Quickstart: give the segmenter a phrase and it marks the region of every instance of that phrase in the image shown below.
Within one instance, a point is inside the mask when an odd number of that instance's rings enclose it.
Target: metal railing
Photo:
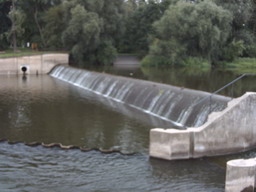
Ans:
[[[241,75],[232,81],[222,87],[209,95],[210,96],[207,96],[198,101],[194,106],[195,106],[203,102],[208,99],[210,99],[210,110],[211,112],[212,98],[212,97],[225,89],[232,85],[233,86],[233,84],[245,77],[250,76],[256,76],[256,74],[250,73],[246,73],[242,75]],[[232,94],[231,101],[233,98],[233,87],[232,89]]]

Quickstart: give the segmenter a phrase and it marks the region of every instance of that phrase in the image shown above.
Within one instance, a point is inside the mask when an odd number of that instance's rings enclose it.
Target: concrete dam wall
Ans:
[[[213,96],[211,105],[209,105],[209,100],[202,100],[210,95],[209,93],[201,91],[197,91],[158,83],[135,79],[88,71],[64,66],[57,66],[52,71],[50,75],[61,80],[88,90],[112,100],[134,108],[159,118],[169,121],[169,127],[183,128],[192,126],[196,127],[202,125],[207,119],[209,112],[223,110],[226,106],[230,98],[222,96]]]
[[[51,69],[55,66],[59,64],[68,64],[68,54],[62,53],[56,53],[52,54],[35,55],[31,56],[22,56],[18,57],[2,58],[0,60],[0,74],[23,74],[24,69],[26,73],[27,74],[45,74],[49,73]]]
[[[213,156],[234,153],[244,151],[256,146],[256,131],[255,127],[256,107],[256,93],[246,93],[245,95],[229,102],[227,108],[219,112],[215,112],[210,114],[207,122],[201,126],[196,128],[189,128],[185,130],[166,129],[168,130],[160,129],[152,129],[150,135],[150,156],[170,160],[195,158],[207,156]]]

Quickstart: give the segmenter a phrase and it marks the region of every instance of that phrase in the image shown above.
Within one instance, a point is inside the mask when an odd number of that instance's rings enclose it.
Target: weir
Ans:
[[[250,149],[256,145],[255,116],[256,118],[256,93],[247,93],[241,97],[231,100],[230,98],[209,93],[182,88],[146,81],[110,75],[62,66],[58,66],[49,74],[54,77],[95,93],[105,97],[111,101],[135,108],[170,122],[169,127],[177,127],[174,129],[168,129],[158,128],[150,130],[150,143],[149,152],[151,157],[159,158],[168,160],[185,159],[228,154]],[[227,163],[226,184],[225,191],[229,192],[242,191],[254,191],[256,174],[255,175],[256,163],[255,159],[247,160],[234,160]],[[239,79],[246,75],[242,75]]]
[[[93,92],[115,101],[132,107],[154,116],[170,122],[170,127],[182,128],[191,127],[197,127],[203,124],[207,119],[209,113],[213,111],[219,111],[224,109],[230,98],[222,96],[214,96],[211,100],[205,100],[201,102],[200,101],[211,94],[201,91],[197,91],[158,83],[135,79],[110,75],[102,73],[93,72],[75,68],[64,66],[57,66],[51,71],[50,75],[56,78]]]

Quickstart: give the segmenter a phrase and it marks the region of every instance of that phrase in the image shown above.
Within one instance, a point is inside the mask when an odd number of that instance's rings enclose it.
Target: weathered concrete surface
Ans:
[[[246,160],[242,159],[237,159],[239,160],[234,160],[227,162],[226,178],[225,189],[226,192],[254,192],[255,190],[256,169],[256,160],[254,159],[250,159]]]
[[[29,74],[44,74],[49,73],[51,69],[55,66],[59,64],[68,64],[68,54],[62,53],[56,53],[52,54],[35,55],[31,56],[24,56],[8,58],[1,58],[0,61],[0,74],[23,74],[22,70],[21,69],[22,67],[26,67],[27,69],[26,73]]]
[[[150,156],[169,160],[195,158],[207,156],[211,156],[220,155],[244,151],[256,146],[256,127],[255,123],[256,113],[256,93],[246,93],[245,95],[229,102],[227,108],[220,112],[215,112],[209,115],[207,122],[200,127],[196,128],[189,128],[186,130],[176,130],[170,129],[166,130],[160,129],[152,129],[150,133]]]

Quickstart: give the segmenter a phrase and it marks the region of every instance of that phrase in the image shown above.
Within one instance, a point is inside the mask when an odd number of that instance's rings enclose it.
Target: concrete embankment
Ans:
[[[160,129],[152,129],[150,133],[150,156],[167,160],[184,159],[195,158],[207,156],[213,156],[234,153],[247,150],[256,146],[256,131],[255,127],[256,107],[256,93],[246,93],[245,95],[229,102],[227,108],[220,112],[215,112],[209,115],[207,122],[200,127],[196,128],[189,128],[185,130],[166,129],[168,130]]]
[[[22,74],[26,71],[26,74],[45,74],[49,73],[51,69],[55,66],[59,64],[68,64],[68,54],[62,53],[53,53],[51,54],[47,54],[28,56],[24,56],[5,58],[1,58],[0,61],[0,74]]]

